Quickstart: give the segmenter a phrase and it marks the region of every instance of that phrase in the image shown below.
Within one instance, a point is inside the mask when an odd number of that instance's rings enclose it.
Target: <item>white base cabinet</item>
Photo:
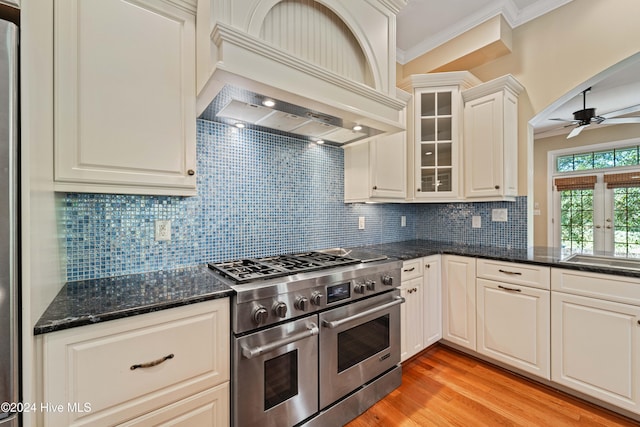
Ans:
[[[483,279],[477,279],[477,351],[492,358],[546,379],[550,379],[550,291]]]
[[[556,382],[633,412],[640,413],[640,327],[638,323],[640,316],[640,307],[600,300],[579,296],[554,292],[552,299],[553,337],[553,351],[552,380]]]
[[[476,268],[476,259],[454,255],[443,255],[442,260],[442,291],[443,313],[443,340],[450,342],[471,350],[476,351],[476,292],[475,288]]]
[[[552,381],[566,386],[640,415],[640,280],[636,278],[589,273],[572,270],[552,269]]]
[[[422,258],[422,263],[424,267],[423,279],[424,297],[424,309],[425,309],[423,321],[424,329],[424,348],[425,348],[439,341],[442,337],[442,303],[441,258],[439,255]]]
[[[226,425],[229,419],[229,300],[225,298],[47,334],[42,337],[43,367],[43,402],[64,406],[64,412],[43,411],[44,427],[99,426],[111,426],[125,422],[129,425],[182,425],[197,426]],[[88,411],[70,410],[67,404],[76,404],[80,408],[90,407]]]
[[[401,305],[401,361],[405,361],[427,347],[440,340],[442,336],[441,299],[440,255],[405,261],[403,265],[402,274],[401,294],[405,299],[405,303]]]
[[[480,259],[477,262],[477,352],[491,358],[548,380],[550,379],[550,268],[541,266]]]

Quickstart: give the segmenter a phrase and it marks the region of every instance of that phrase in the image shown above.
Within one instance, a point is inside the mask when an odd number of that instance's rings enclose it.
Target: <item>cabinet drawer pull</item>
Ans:
[[[174,358],[174,354],[170,354],[166,356],[163,356],[165,357],[150,362],[139,364],[135,364],[130,367],[130,370],[134,370],[140,368],[148,368],[156,366],[170,359]]]
[[[513,292],[521,292],[521,289],[518,289],[506,287],[499,285],[498,284],[498,288],[499,288],[506,291]]]
[[[499,269],[498,271],[505,274],[514,275],[522,275],[522,273],[520,272],[515,272]]]
[[[413,267],[409,269],[404,269],[404,272],[410,272],[415,270],[415,267]]]

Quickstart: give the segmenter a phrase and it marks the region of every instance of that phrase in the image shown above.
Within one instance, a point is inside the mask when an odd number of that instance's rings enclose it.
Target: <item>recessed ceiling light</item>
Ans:
[[[324,144],[324,140],[320,139],[315,142],[318,144]]]
[[[275,106],[275,102],[273,100],[269,99],[265,99],[262,103],[263,105],[267,107],[271,107]]]
[[[244,128],[245,128],[245,124],[243,123],[237,122],[239,123],[235,123],[235,125],[236,127],[241,129]]]
[[[352,129],[355,131],[359,131],[362,130],[362,126],[358,125],[354,125]]]

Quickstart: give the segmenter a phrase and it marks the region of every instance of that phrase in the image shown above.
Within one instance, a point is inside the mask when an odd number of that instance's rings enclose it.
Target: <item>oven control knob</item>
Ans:
[[[287,311],[287,307],[285,303],[279,301],[273,304],[273,312],[277,317],[284,318],[286,315]]]
[[[354,291],[355,293],[364,294],[366,289],[366,285],[364,284],[355,284],[354,287]]]
[[[384,276],[382,276],[382,281],[383,285],[390,286],[394,285],[393,284],[393,277],[386,275]]]
[[[258,325],[262,324],[266,322],[269,315],[267,309],[263,306],[259,306],[254,309],[252,314],[252,318],[255,324]]]
[[[320,292],[313,292],[311,296],[311,304],[316,306],[320,306],[322,304],[322,300],[323,296]]]
[[[375,289],[376,282],[372,280],[367,280],[366,282],[366,286],[367,290],[372,291],[376,290]]]
[[[309,305],[309,299],[305,297],[298,297],[295,302],[295,308],[302,311],[306,311],[308,309]]]

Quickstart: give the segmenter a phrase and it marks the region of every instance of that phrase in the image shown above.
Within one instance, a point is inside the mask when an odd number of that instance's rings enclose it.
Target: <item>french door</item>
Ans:
[[[554,231],[554,245],[573,252],[590,253],[605,251],[613,252],[617,255],[640,257],[640,172],[626,172],[628,173],[606,174],[602,173],[555,179],[554,194],[554,213],[552,222]]]

